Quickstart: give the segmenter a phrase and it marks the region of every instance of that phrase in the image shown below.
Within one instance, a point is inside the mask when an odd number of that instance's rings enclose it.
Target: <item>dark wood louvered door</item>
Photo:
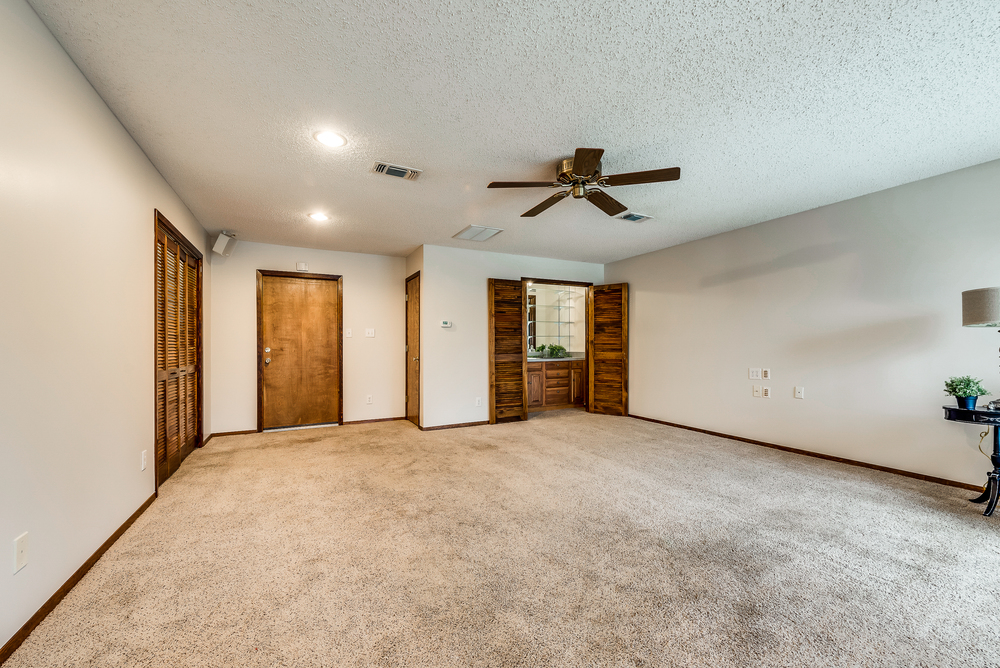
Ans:
[[[526,365],[527,356],[525,322],[525,284],[519,280],[488,279],[489,339],[489,423],[516,418],[527,420]]]
[[[202,297],[202,255],[157,211],[155,215],[155,380],[156,422],[155,459],[157,487],[177,470],[184,458],[202,442],[202,359],[201,315]]]
[[[588,408],[590,412],[624,416],[628,416],[628,283],[593,286],[588,294],[588,343],[589,391]]]

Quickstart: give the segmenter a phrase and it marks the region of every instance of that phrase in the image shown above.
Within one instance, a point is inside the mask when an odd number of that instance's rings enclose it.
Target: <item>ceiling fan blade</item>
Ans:
[[[548,198],[533,208],[521,215],[521,217],[534,217],[552,206],[562,199],[569,195],[571,191],[561,191]]]
[[[680,167],[629,173],[619,174],[602,177],[601,181],[609,186],[615,186],[641,184],[679,180],[680,176]]]
[[[518,188],[541,187],[549,187],[562,184],[551,182],[492,182],[486,187],[491,188]]]
[[[605,149],[595,148],[577,148],[575,154],[573,164],[573,173],[582,177],[589,177],[595,173],[599,165]]]
[[[587,199],[593,204],[610,216],[614,216],[627,210],[627,208],[602,190],[595,189],[587,192]]]

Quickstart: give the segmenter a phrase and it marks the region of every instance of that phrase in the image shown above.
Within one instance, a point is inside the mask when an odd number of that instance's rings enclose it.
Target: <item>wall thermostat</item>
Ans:
[[[441,323],[441,327],[445,328],[449,328],[452,327],[452,321],[448,320],[442,320]]]

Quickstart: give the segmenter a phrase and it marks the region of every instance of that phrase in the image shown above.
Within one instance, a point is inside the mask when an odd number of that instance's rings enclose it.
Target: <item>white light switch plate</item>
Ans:
[[[761,375],[762,371],[761,368],[749,368],[749,379],[753,380],[757,380],[761,379]]]
[[[352,338],[352,329],[348,328],[344,330],[344,336],[347,338]]]
[[[794,394],[795,398],[800,399],[804,399],[804,387],[797,387],[799,386],[795,387]]]
[[[369,338],[374,338],[375,336],[375,329],[373,328],[366,328],[365,332],[365,336]]]
[[[762,391],[762,387],[759,385],[754,385],[753,388],[753,396],[758,398],[761,397]]]
[[[26,566],[28,557],[27,551],[28,549],[28,533],[26,532],[19,536],[14,540],[15,558],[14,573],[16,573]]]

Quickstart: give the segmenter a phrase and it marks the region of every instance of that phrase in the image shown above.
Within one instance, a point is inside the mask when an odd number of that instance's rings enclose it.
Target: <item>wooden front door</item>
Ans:
[[[489,377],[490,406],[489,420],[492,425],[502,419],[514,418],[527,419],[526,362],[527,358],[525,320],[526,289],[522,281],[495,279],[488,279]]]
[[[342,421],[342,280],[340,276],[259,270],[257,274],[258,288],[258,371],[259,383],[258,430],[273,428],[338,423]]]
[[[155,211],[155,398],[156,405],[155,474],[157,487],[176,471],[185,457],[202,443],[201,377],[202,367],[201,309],[202,305],[202,255],[159,212]]]
[[[420,277],[418,272],[406,280],[406,393],[405,397],[406,419],[419,426],[419,393],[420,383],[419,368],[420,346],[419,326],[420,320],[419,309],[420,301]]]
[[[588,313],[589,317],[588,336],[589,387],[588,411],[592,412],[628,416],[628,283],[610,285],[592,286],[588,298]]]

